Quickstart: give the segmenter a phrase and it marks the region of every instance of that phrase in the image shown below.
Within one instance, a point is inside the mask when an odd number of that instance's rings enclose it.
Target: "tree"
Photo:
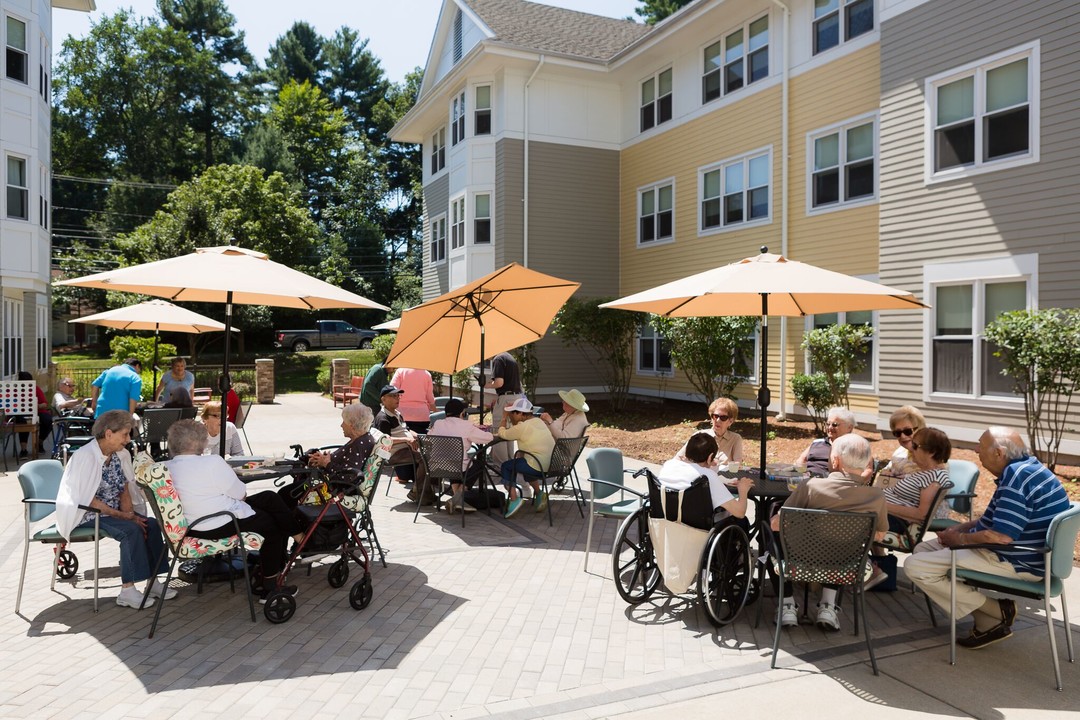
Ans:
[[[867,342],[873,335],[875,331],[872,326],[859,324],[835,324],[829,326],[808,331],[804,336],[802,348],[806,350],[813,368],[823,374],[830,391],[832,405],[845,406],[849,404],[849,391],[851,376],[862,370],[866,365],[869,346]]]
[[[1027,430],[1033,453],[1051,469],[1055,469],[1073,395],[1080,380],[1080,309],[1047,308],[1039,310],[1023,310],[1004,313],[985,327],[985,338],[994,348],[993,355],[1003,361],[1001,373],[1012,379],[1014,392],[1023,397]]]
[[[790,381],[791,390],[796,401],[807,409],[815,428],[815,434],[824,436],[828,410],[834,406],[832,390],[824,373],[816,372],[808,375],[800,373],[794,374]]]
[[[380,126],[373,115],[374,106],[384,99],[390,89],[390,84],[385,78],[379,59],[368,50],[368,39],[361,40],[357,31],[342,26],[333,37],[324,40],[323,51],[327,72],[323,87],[334,105],[345,113],[354,133],[378,145],[385,144],[385,128]]]
[[[571,297],[555,316],[552,326],[554,334],[559,336],[565,345],[578,348],[597,372],[606,388],[614,410],[622,410],[626,402],[633,365],[633,348],[641,317],[633,312],[598,307],[615,298],[601,298],[579,299]]]
[[[298,21],[271,46],[266,63],[265,77],[270,86],[271,97],[276,97],[291,81],[319,86],[322,76],[326,69],[326,60],[323,54],[324,39],[315,30],[313,26],[303,21]]]
[[[653,25],[676,12],[683,7],[684,7],[694,0],[641,0],[641,6],[635,9],[635,14],[643,19],[646,24]]]
[[[667,340],[672,363],[685,373],[693,386],[704,398],[706,406],[719,396],[731,397],[735,386],[747,377],[750,369],[746,357],[747,346],[759,320],[753,316],[671,318],[653,315],[649,322]]]

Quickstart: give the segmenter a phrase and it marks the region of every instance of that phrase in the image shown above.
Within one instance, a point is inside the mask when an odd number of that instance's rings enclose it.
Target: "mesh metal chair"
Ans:
[[[461,437],[447,436],[419,435],[418,439],[421,458],[426,470],[426,474],[417,494],[417,506],[414,516],[414,523],[418,516],[421,501],[429,483],[465,483],[465,472],[461,466],[464,455],[464,442]],[[465,512],[462,508],[462,527],[465,523]]]
[[[556,439],[548,467],[539,479],[542,486],[542,492],[548,492],[548,484],[558,482],[562,483],[571,482],[575,488],[574,497],[580,515],[584,519],[584,510],[583,495],[573,473],[577,461],[584,449],[588,441],[588,436],[576,438],[562,438]],[[515,455],[532,457],[538,465],[542,465],[536,456],[526,451],[519,450]],[[553,526],[550,497],[547,506],[547,512],[549,520],[549,526]]]
[[[867,513],[853,513],[797,508],[782,508],[780,512],[780,539],[783,555],[778,562],[781,581],[816,582],[823,585],[852,586],[857,599],[854,622],[857,635],[860,610],[863,618],[863,631],[874,674],[878,672],[865,609],[863,588],[868,551],[873,540],[876,515]],[[775,668],[781,633],[781,621],[782,603],[778,603],[771,667]]]
[[[181,419],[182,408],[149,408],[144,411],[142,418],[143,427],[139,440],[139,445],[149,445],[156,444],[163,448],[163,453],[167,446],[167,432],[170,426]]]
[[[60,460],[65,466],[69,456],[76,450],[89,442],[93,439],[92,428],[94,420],[88,417],[72,415],[64,416],[55,413],[53,424],[53,459]]]
[[[249,455],[253,455],[249,439],[246,433],[245,426],[250,414],[253,403],[252,400],[242,404],[234,425],[237,430],[241,433],[244,441],[246,443]]]

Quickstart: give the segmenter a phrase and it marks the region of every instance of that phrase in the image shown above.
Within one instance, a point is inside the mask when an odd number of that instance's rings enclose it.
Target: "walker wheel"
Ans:
[[[349,600],[352,607],[356,610],[361,610],[368,606],[373,596],[373,590],[370,576],[365,575],[363,579],[354,583],[350,591]]]
[[[65,579],[70,579],[76,575],[79,565],[78,559],[74,553],[68,550],[61,550],[58,554],[57,566],[56,570],[58,578]]]
[[[281,590],[277,590],[270,594],[264,607],[264,614],[269,622],[276,624],[287,622],[293,615],[296,609],[296,602],[293,596]]]
[[[349,569],[348,562],[344,559],[339,559],[330,566],[327,577],[329,585],[334,588],[341,588],[347,582],[349,575]]]

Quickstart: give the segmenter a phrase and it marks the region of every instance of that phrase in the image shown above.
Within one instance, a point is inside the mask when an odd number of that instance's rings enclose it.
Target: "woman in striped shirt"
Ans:
[[[949,478],[947,465],[951,452],[951,444],[946,434],[939,429],[923,427],[914,432],[911,444],[911,456],[918,468],[917,472],[907,474],[894,485],[885,490],[886,508],[889,515],[890,532],[905,533],[910,523],[920,522],[925,518],[940,487]],[[943,515],[947,510],[943,502],[938,511]]]

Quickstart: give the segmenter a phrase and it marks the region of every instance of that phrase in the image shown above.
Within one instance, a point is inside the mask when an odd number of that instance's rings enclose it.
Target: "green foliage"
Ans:
[[[474,383],[473,373],[471,368],[467,368],[453,374],[452,379],[453,391],[453,396],[462,398],[467,407],[472,404],[473,392],[472,388]]]
[[[154,336],[146,337],[131,335],[116,335],[110,341],[109,345],[112,359],[119,364],[130,357],[137,357],[145,369],[152,370],[154,354]],[[177,355],[177,350],[174,345],[166,343],[160,343],[158,347],[158,355],[159,363],[164,359]]]
[[[1039,310],[1023,310],[1003,313],[985,327],[985,337],[1003,366],[1001,372],[1012,380],[1014,391],[1024,398],[1026,425],[1033,453],[1053,471],[1056,465],[1061,441],[1066,428],[1071,401],[1080,379],[1080,309],[1047,308]]]
[[[646,24],[653,25],[674,13],[694,0],[641,0],[641,6],[635,9],[635,14],[639,17],[643,19]]]
[[[670,318],[652,315],[649,322],[667,340],[673,364],[685,373],[693,386],[703,396],[706,406],[719,396],[731,397],[736,385],[747,377],[750,370],[747,360],[751,337],[759,320],[751,316]]]
[[[828,379],[823,373],[817,372],[810,375],[799,373],[793,375],[790,381],[791,390],[797,402],[806,408],[814,424],[816,434],[823,436],[828,410],[835,405],[833,391]]]
[[[614,409],[621,410],[626,403],[633,366],[633,345],[641,319],[639,315],[626,311],[597,307],[614,298],[601,298],[579,299],[571,297],[555,317],[552,324],[552,331],[560,337],[565,345],[578,348],[592,365],[605,386]]]
[[[509,351],[518,363],[524,394],[529,397],[534,397],[537,389],[540,372],[540,366],[536,351],[535,343],[531,343]]]
[[[377,362],[384,363],[396,339],[396,334],[387,334],[385,335],[380,335],[373,339],[372,344],[372,348]]]
[[[317,383],[321,392],[326,394],[331,392],[332,377],[331,368],[325,368],[318,371],[316,378]]]
[[[231,384],[231,388],[235,391],[238,397],[243,400],[253,393],[253,383],[235,381]],[[229,375],[232,375],[231,371]]]
[[[868,359],[868,341],[876,331],[869,325],[845,324],[836,324],[808,331],[805,336],[801,347],[807,351],[812,366],[816,372],[823,374],[831,392],[831,405],[846,407],[849,403],[848,392],[852,376],[864,368]]]

